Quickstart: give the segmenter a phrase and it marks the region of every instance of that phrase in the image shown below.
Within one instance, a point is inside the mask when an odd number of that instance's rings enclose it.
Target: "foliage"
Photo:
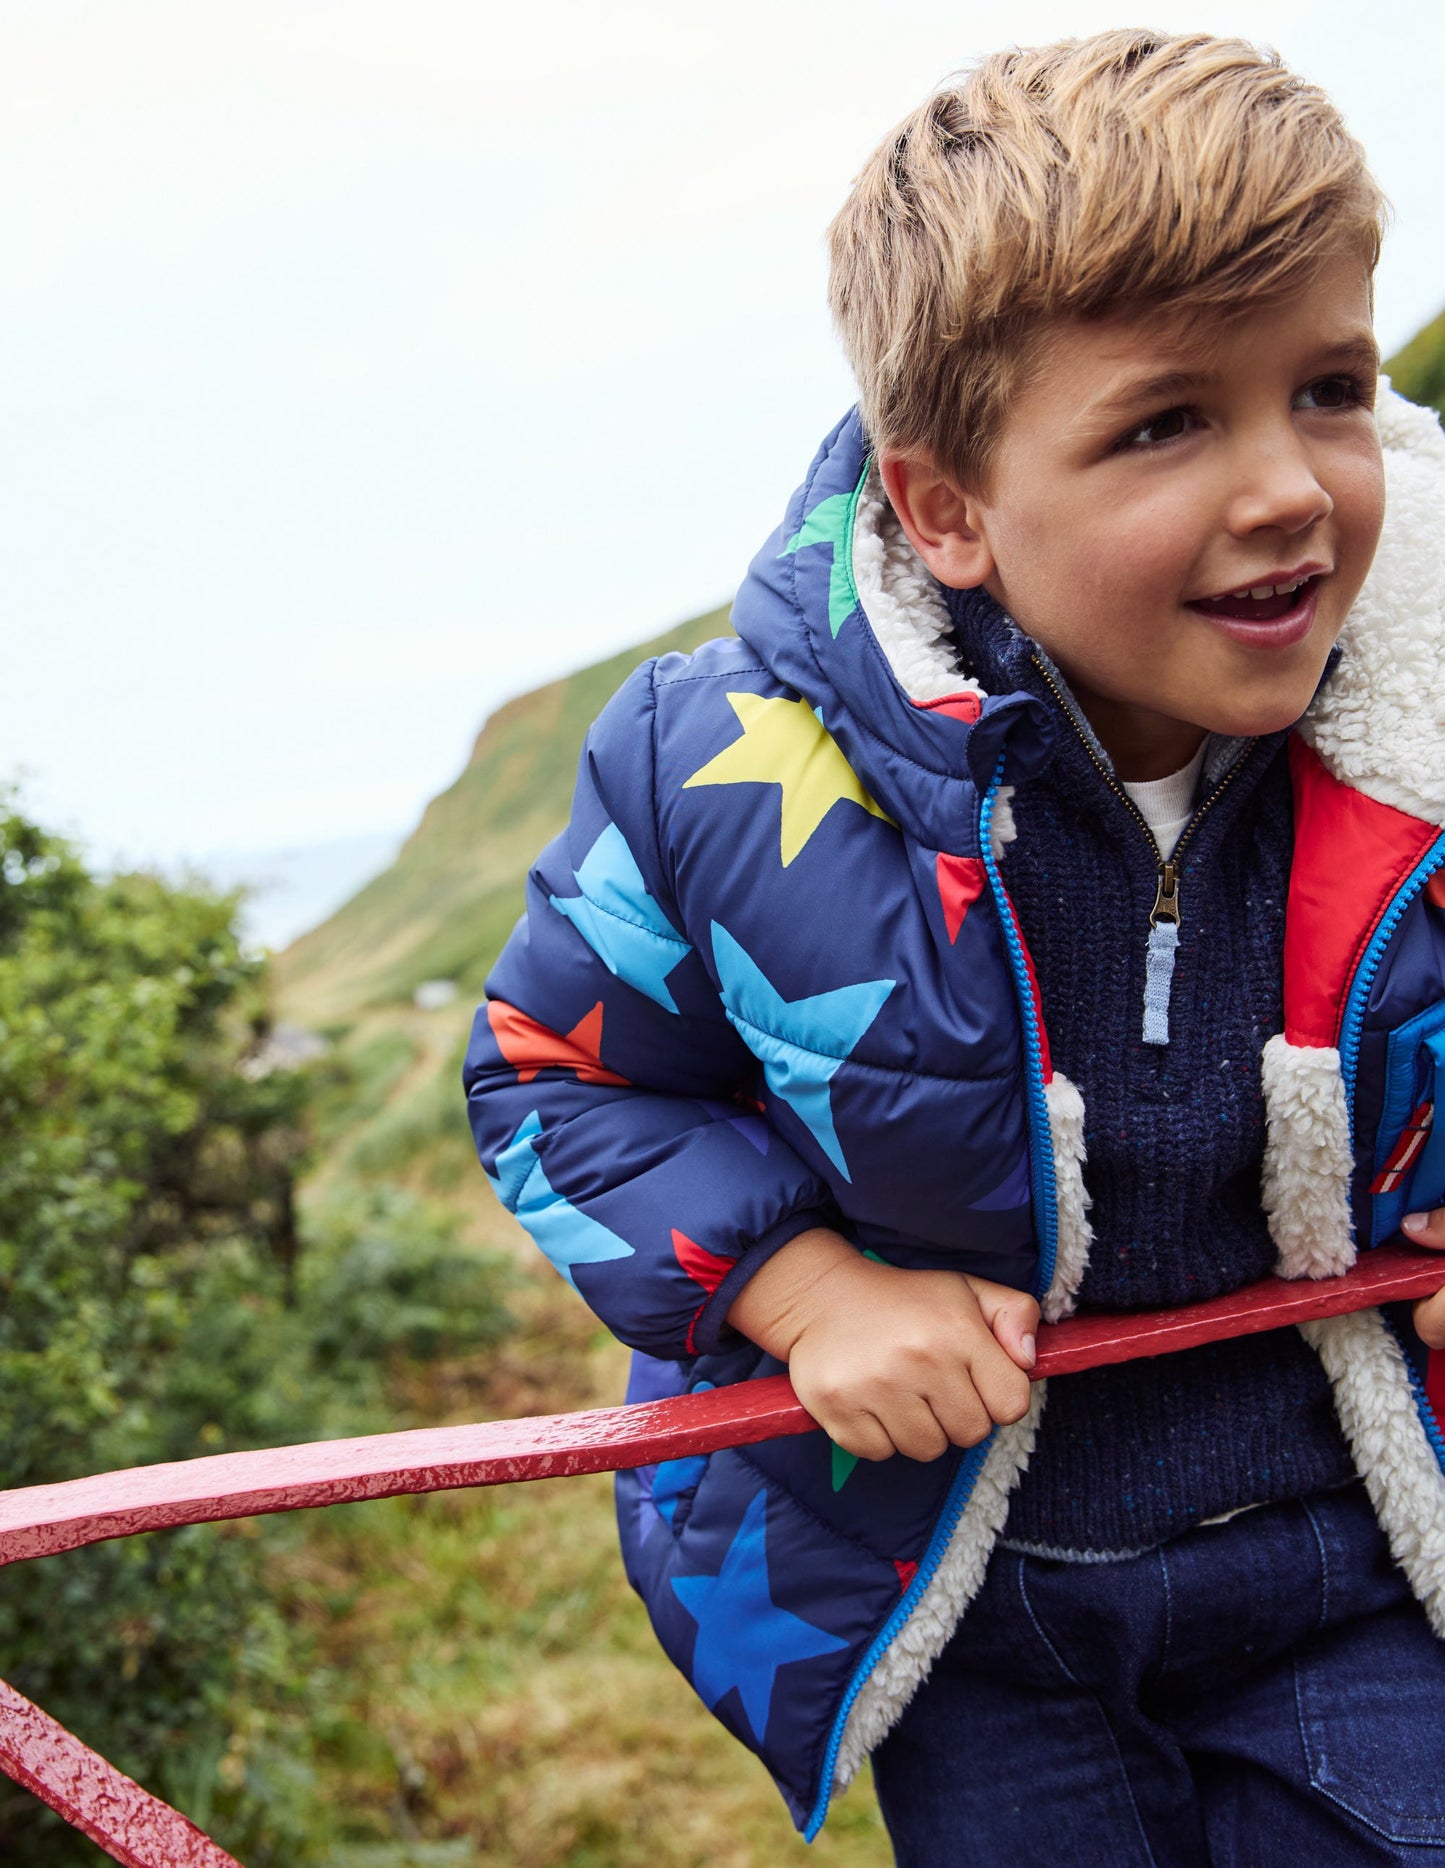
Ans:
[[[1398,353],[1385,363],[1384,368],[1398,391],[1413,401],[1432,407],[1445,416],[1445,311],[1419,331]]]
[[[142,875],[92,877],[73,851],[0,798],[0,1417],[5,1422],[0,1484],[11,1488],[131,1464],[392,1425],[388,1381],[405,1357],[494,1341],[506,1325],[496,1267],[410,1198],[383,1188],[337,1212],[303,1255],[294,1182],[308,1155],[308,1079],[271,1063],[263,970],[238,945],[232,898]],[[322,1860],[325,1809],[314,1788],[325,1696],[304,1642],[267,1596],[267,1565],[294,1529],[244,1525],[182,1529],[0,1571],[0,1647],[7,1677],[115,1762],[205,1822],[217,1811],[228,1839],[255,1868]],[[94,1850],[17,1790],[0,1792],[0,1855],[15,1868],[97,1860]]]

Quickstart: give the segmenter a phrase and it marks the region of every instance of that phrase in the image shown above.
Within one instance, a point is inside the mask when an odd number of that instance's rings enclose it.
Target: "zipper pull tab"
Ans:
[[[1177,928],[1181,921],[1179,894],[1179,877],[1176,865],[1171,861],[1164,861],[1159,864],[1156,900],[1150,916],[1150,929],[1157,929],[1161,921],[1166,920],[1173,922]]]
[[[1181,919],[1178,868],[1173,861],[1160,861],[1158,868],[1158,884],[1155,904],[1150,916],[1150,931],[1146,955],[1146,973],[1142,1041],[1149,1045],[1167,1046],[1169,1042],[1169,1013],[1172,979],[1177,951]]]

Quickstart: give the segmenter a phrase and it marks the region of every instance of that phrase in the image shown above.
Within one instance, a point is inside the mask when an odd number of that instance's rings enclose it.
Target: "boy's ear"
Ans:
[[[945,586],[961,589],[981,586],[994,574],[994,560],[984,532],[978,502],[959,489],[925,458],[901,456],[880,450],[878,463],[885,490],[908,538],[933,575]]]

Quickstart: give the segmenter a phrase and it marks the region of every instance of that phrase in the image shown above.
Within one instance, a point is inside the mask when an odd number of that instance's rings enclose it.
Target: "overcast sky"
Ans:
[[[460,766],[480,721],[501,699],[727,599],[825,431],[853,398],[825,312],[822,231],[867,150],[947,72],[1010,37],[1025,43],[1132,22],[1117,5],[850,0],[581,0],[526,6],[454,0],[0,0],[0,338],[5,446],[0,451],[0,776],[23,772],[29,805],[105,859],[160,860],[403,831]],[[1272,44],[1340,101],[1398,212],[1377,287],[1380,335],[1387,352],[1445,304],[1445,190],[1441,190],[1445,11],[1357,0],[1149,6],[1149,24],[1232,32]]]

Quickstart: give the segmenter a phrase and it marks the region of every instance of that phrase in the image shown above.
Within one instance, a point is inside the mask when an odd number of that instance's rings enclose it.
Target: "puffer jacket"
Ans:
[[[1080,1092],[1052,1069],[1032,968],[1006,890],[1010,789],[1049,759],[1058,715],[1025,693],[988,694],[958,664],[942,596],[892,519],[855,413],[830,435],[738,596],[732,639],[639,668],[605,710],[585,743],[571,822],[531,872],[526,913],[489,979],[464,1073],[478,1151],[495,1191],[596,1313],[636,1352],[629,1399],[656,1398],[778,1371],[724,1322],[737,1291],[770,1254],[808,1226],[827,1223],[893,1264],[955,1268],[1034,1291],[1051,1319],[1070,1310],[1090,1247]],[[1429,1126],[1445,1061],[1445,441],[1432,415],[1382,395],[1388,514],[1376,566],[1345,628],[1339,664],[1290,742],[1296,838],[1285,942],[1285,1025],[1261,1059],[1269,1129],[1262,1189],[1283,1276],[1329,1276],[1396,1231],[1403,1212],[1445,1199],[1445,1130]],[[624,1559],[666,1650],[716,1716],[765,1759],[806,1835],[901,1712],[978,1588],[1045,1403],[1041,1382],[1025,1419],[934,1462],[856,1462],[819,1432],[620,1475],[618,1500]],[[1445,1636],[1445,1447],[1429,1398],[1445,1403],[1405,1313],[1370,1311],[1304,1327],[1333,1381],[1342,1425],[1397,1558]]]

